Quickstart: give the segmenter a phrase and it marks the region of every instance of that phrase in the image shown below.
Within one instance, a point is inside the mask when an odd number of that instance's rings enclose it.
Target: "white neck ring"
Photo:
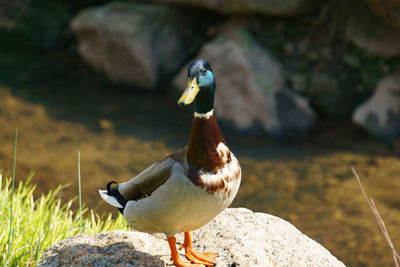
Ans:
[[[213,109],[208,112],[206,113],[199,113],[195,112],[194,115],[195,118],[203,118],[207,119],[210,118],[213,114]]]

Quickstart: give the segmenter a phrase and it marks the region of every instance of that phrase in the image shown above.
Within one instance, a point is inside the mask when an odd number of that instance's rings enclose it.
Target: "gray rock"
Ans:
[[[295,91],[301,94],[307,94],[308,92],[308,83],[307,76],[306,74],[298,73],[294,73],[290,75],[289,79],[291,83],[291,88]]]
[[[311,81],[309,91],[310,100],[312,104],[320,114],[324,115],[324,116],[337,118],[338,117],[343,117],[345,113],[347,115],[349,108],[343,106],[343,100],[344,96],[340,93],[337,80],[334,79],[323,73],[317,72],[313,72],[311,77]]]
[[[282,0],[278,1],[274,0],[237,0],[233,1],[215,0],[154,0],[160,2],[187,5],[204,8],[225,14],[239,14],[255,12],[269,15],[286,16],[291,16],[308,13],[320,7],[323,1],[319,0],[298,0],[294,1],[290,0]]]
[[[171,7],[160,5],[145,4],[125,2],[113,2],[108,4],[83,10],[71,21],[71,28],[78,38],[79,44],[79,53],[85,62],[95,69],[106,73],[112,81],[133,84],[143,88],[153,89],[158,82],[164,82],[173,76],[188,59],[191,48],[200,46],[199,38],[190,38],[195,32],[185,31],[185,27],[190,27],[190,23],[186,19],[189,15]]]
[[[349,25],[346,32],[346,38],[352,41],[355,45],[368,51],[379,56],[387,58],[394,57],[400,55],[400,30],[390,25],[386,25],[386,23],[373,20],[374,22],[367,27],[360,27],[355,24]]]
[[[338,5],[335,12],[336,22],[330,23],[333,25],[337,25],[343,31],[342,36],[353,43],[357,46],[373,54],[387,58],[394,57],[400,55],[400,27],[396,27],[395,23],[391,23],[372,12],[368,6],[364,1],[338,1]],[[377,3],[376,6],[377,6],[386,1],[372,1]],[[385,14],[386,17],[390,17],[390,15]],[[396,12],[390,12],[391,14]]]
[[[400,135],[400,75],[389,75],[380,81],[373,95],[364,103],[357,107],[353,115],[353,121],[360,126],[368,130],[372,135],[390,140],[391,140]]]
[[[262,213],[254,213],[247,209],[240,208],[236,209],[228,209],[207,225],[193,233],[194,248],[199,251],[211,251],[216,252],[220,255],[216,260],[216,266],[322,266],[344,266],[344,264],[331,255],[329,251],[302,233],[291,224],[277,217]],[[171,263],[170,259],[170,251],[165,237],[159,234],[153,235],[132,231],[128,232],[120,230],[116,230],[93,236],[85,235],[80,235],[63,240],[49,248],[45,253],[38,266],[138,266],[164,266]],[[182,237],[178,235],[178,244],[182,243]]]
[[[202,58],[209,61],[216,77],[217,87],[215,101],[215,111],[219,119],[229,123],[242,131],[262,131],[274,135],[278,135],[307,130],[314,123],[315,115],[309,106],[307,100],[286,87],[281,71],[281,67],[271,56],[268,51],[264,48],[243,28],[227,31],[203,46],[196,58]],[[175,78],[174,85],[182,89],[185,85],[187,67],[185,66]]]

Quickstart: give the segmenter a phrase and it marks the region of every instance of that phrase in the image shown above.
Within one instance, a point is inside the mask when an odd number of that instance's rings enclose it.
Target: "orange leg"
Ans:
[[[180,257],[177,250],[176,245],[176,238],[173,236],[167,238],[170,247],[171,253],[171,259],[173,262],[173,264],[179,267],[192,267],[199,266],[201,265],[193,264],[192,264],[188,261],[183,261]]]
[[[183,244],[179,249],[185,248],[185,255],[192,263],[196,263],[203,264],[209,266],[213,266],[215,258],[219,256],[218,255],[217,253],[208,252],[204,253],[200,253],[193,250],[192,246],[192,242],[191,233],[189,232],[185,232],[184,234],[185,238]]]

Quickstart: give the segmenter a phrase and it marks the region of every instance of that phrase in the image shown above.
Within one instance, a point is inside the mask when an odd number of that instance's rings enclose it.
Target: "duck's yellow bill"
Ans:
[[[178,102],[179,105],[187,105],[193,102],[195,98],[199,91],[199,86],[198,88],[196,77],[191,81],[188,78],[187,85],[187,86],[182,95],[179,99]]]

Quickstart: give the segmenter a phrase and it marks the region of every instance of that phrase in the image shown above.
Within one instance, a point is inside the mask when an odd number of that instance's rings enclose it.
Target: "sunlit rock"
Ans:
[[[216,260],[216,267],[229,266],[319,266],[323,267],[330,266],[345,266],[327,250],[316,242],[309,238],[288,222],[274,216],[262,213],[254,213],[247,209],[239,208],[237,209],[227,209],[210,223],[193,233],[194,249],[201,251],[211,251],[216,252],[220,255]],[[68,266],[77,264],[83,266],[164,266],[171,263],[170,258],[170,251],[165,236],[160,234],[154,235],[131,231],[118,230],[103,233],[96,236],[80,235],[60,241],[47,250],[38,266]],[[178,246],[183,242],[182,237],[178,235]]]

